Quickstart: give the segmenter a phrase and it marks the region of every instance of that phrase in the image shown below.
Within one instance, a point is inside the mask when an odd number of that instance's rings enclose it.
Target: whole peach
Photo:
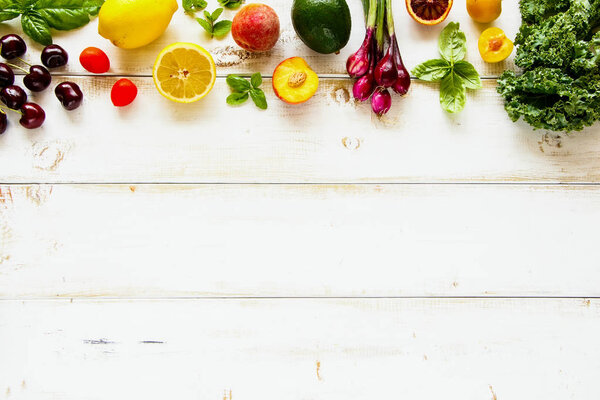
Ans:
[[[279,38],[280,30],[279,18],[273,9],[268,5],[257,3],[253,3],[245,6],[236,14],[233,20],[231,32],[236,43],[242,48],[251,52],[264,52],[273,48]]]

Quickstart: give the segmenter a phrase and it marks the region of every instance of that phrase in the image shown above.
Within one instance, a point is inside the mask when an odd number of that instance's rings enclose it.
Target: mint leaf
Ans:
[[[207,12],[209,11],[204,10],[203,13],[207,21],[211,22],[213,21],[211,13]]]
[[[207,2],[204,0],[182,0],[182,8],[183,6],[185,12],[190,13],[201,10],[207,7]]]
[[[228,96],[226,100],[227,104],[232,105],[238,105],[242,104],[247,101],[249,97],[248,92],[241,93],[237,92],[234,92]]]
[[[267,109],[267,103],[266,98],[264,92],[260,89],[251,88],[249,92],[250,96],[257,107],[261,109]]]
[[[231,74],[227,76],[226,80],[227,84],[235,91],[238,92],[245,92],[251,89],[251,86],[249,82],[245,79],[237,75]]]
[[[441,83],[440,94],[440,103],[443,109],[451,113],[456,113],[463,110],[466,102],[466,90],[462,78],[453,72],[444,77]]]
[[[17,17],[21,14],[21,11],[18,3],[12,0],[0,0],[0,22],[11,20]]]
[[[223,12],[223,8],[217,8],[211,15],[211,19],[212,21],[216,21],[222,13]]]
[[[52,44],[52,39],[49,26],[45,20],[38,14],[34,12],[29,12],[22,15],[21,19],[21,23],[23,31],[32,39],[37,42],[46,46]]]
[[[47,23],[50,27],[59,30],[69,30],[78,28],[85,25],[90,21],[88,11],[83,8],[84,3],[83,0],[38,0],[33,7],[37,12]]]
[[[473,65],[466,61],[458,61],[454,66],[454,73],[462,79],[464,84],[466,88],[473,89],[481,89],[482,85],[479,74],[476,70]]]
[[[262,77],[260,73],[259,72],[255,72],[257,73],[252,74],[251,79],[251,83],[254,88],[258,88],[262,83]]]
[[[208,33],[212,34],[213,32],[213,28],[212,23],[208,21],[201,18],[196,18],[197,21]]]
[[[232,25],[232,21],[228,20],[224,20],[217,22],[213,27],[213,32],[214,36],[219,37],[225,36],[231,29]]]
[[[455,22],[451,22],[443,29],[438,40],[439,52],[444,59],[452,64],[463,59],[466,54],[466,37],[464,33],[459,30],[460,24]]]
[[[425,62],[415,67],[411,72],[412,75],[422,80],[427,81],[433,82],[438,81],[445,77],[452,69],[450,63],[444,60],[440,59],[433,59]]]
[[[243,0],[218,0],[219,4],[229,9],[235,9],[239,7],[243,2]]]

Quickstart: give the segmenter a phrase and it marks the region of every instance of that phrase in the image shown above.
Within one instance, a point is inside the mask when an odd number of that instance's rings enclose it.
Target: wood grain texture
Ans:
[[[598,238],[592,233],[600,223],[600,190],[596,186],[394,185],[107,185],[3,186],[0,208],[0,298],[108,297],[143,298],[241,296],[600,296],[600,274],[595,253]]]
[[[397,398],[424,400],[439,398],[465,400],[535,398],[556,400],[588,398],[596,390],[600,364],[599,324],[600,306],[598,300],[438,300],[319,300],[84,301],[0,302],[0,400],[82,400],[142,398],[152,400],[169,398],[192,399],[258,399],[273,400]]]
[[[250,102],[234,109],[224,103],[229,91],[224,80],[219,79],[214,89],[203,101],[190,105],[175,104],[161,97],[156,91],[150,78],[136,78],[140,93],[137,100],[128,108],[116,109],[109,101],[109,91],[116,78],[74,78],[87,95],[83,106],[72,112],[64,111],[50,91],[32,98],[47,108],[47,123],[37,131],[27,131],[19,126],[15,115],[11,115],[9,130],[0,137],[0,169],[4,183],[87,182],[194,182],[265,183],[456,182],[600,182],[600,144],[597,127],[571,135],[535,132],[523,122],[513,124],[504,111],[502,101],[495,91],[494,83],[488,81],[480,92],[470,93],[466,110],[459,115],[449,115],[439,107],[437,84],[416,84],[407,98],[395,97],[393,110],[381,120],[372,115],[369,104],[355,104],[349,93],[351,86],[349,80],[323,79],[317,95],[306,104],[298,106],[287,105],[275,98],[269,79],[263,84],[269,100],[269,110],[260,111]]]
[[[181,8],[176,12],[166,33],[148,46],[134,50],[120,50],[97,33],[97,18],[80,30],[69,32],[54,32],[55,41],[71,53],[71,62],[62,72],[73,74],[86,73],[76,59],[84,48],[91,46],[99,47],[106,51],[112,62],[111,73],[130,75],[150,75],[154,61],[161,49],[172,43],[180,41],[197,43],[208,49],[213,55],[218,66],[218,73],[224,75],[231,73],[251,73],[259,71],[266,75],[271,75],[275,67],[285,58],[302,55],[318,74],[346,75],[345,64],[347,57],[359,48],[365,33],[361,2],[357,0],[348,0],[354,22],[350,42],[338,55],[321,55],[307,48],[296,35],[291,24],[291,0],[265,0],[261,2],[271,5],[279,15],[282,30],[279,42],[271,52],[259,54],[250,54],[240,49],[229,35],[221,40],[209,39],[194,18],[186,15]],[[433,27],[421,26],[410,18],[405,8],[404,1],[395,1],[394,14],[396,21],[396,29],[405,63],[410,68],[428,59],[437,57],[437,36],[446,23]],[[455,3],[447,21],[459,21],[468,38],[468,58],[483,76],[497,76],[506,68],[514,68],[512,58],[501,64],[487,64],[482,61],[477,48],[477,39],[482,30],[489,26],[474,22],[468,15],[463,0]],[[504,29],[510,37],[514,37],[520,24],[520,18],[517,0],[505,0],[503,15],[493,24]],[[23,32],[16,20],[6,24],[0,24],[0,35],[12,32]],[[38,62],[41,46],[31,43],[27,60]],[[231,20],[236,12],[227,10],[223,15]],[[211,0],[208,7],[211,11],[218,6],[216,0]]]

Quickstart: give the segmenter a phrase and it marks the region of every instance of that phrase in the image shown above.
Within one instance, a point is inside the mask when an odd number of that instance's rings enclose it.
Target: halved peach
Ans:
[[[318,88],[319,79],[316,73],[311,69],[303,58],[299,57],[292,57],[281,62],[276,68],[273,74],[272,84],[275,94],[283,101],[290,104],[299,104],[307,101],[315,94]]]

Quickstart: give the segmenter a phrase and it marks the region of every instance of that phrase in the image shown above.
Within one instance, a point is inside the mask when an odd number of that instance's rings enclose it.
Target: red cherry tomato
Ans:
[[[87,71],[98,74],[104,73],[109,71],[110,67],[110,61],[108,57],[101,49],[94,47],[88,47],[81,52],[79,59],[81,64]]]
[[[136,97],[138,91],[136,85],[128,79],[119,79],[113,86],[111,93],[111,99],[114,105],[114,106],[121,107],[126,106],[132,103]]]

